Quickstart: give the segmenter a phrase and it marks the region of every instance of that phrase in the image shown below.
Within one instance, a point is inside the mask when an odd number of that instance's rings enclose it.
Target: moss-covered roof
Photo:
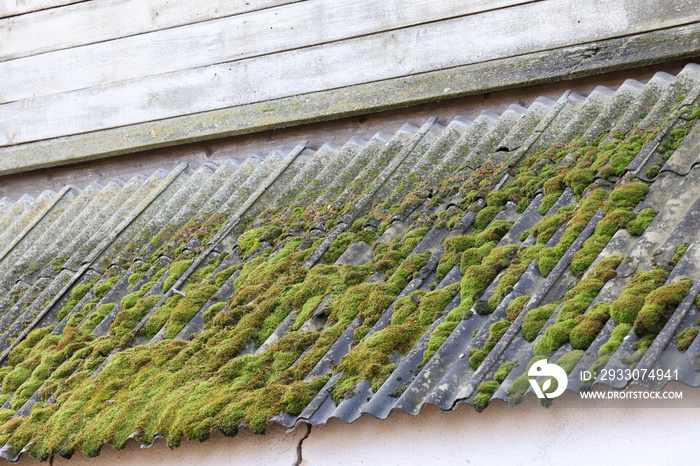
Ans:
[[[700,386],[696,295],[700,287],[700,240],[696,235],[700,202],[700,99],[700,67],[690,64],[676,77],[658,73],[646,86],[630,80],[614,92],[600,87],[585,98],[567,91],[557,102],[539,98],[527,109],[515,106],[500,115],[485,113],[471,121],[458,117],[444,128],[432,119],[419,128],[408,125],[393,135],[381,133],[368,141],[352,140],[342,147],[281,148],[264,158],[175,170],[108,184],[0,202],[0,341],[2,368],[0,454],[13,460],[23,451],[40,460],[55,452],[68,456],[78,449],[93,457],[105,442],[122,449],[131,437],[147,445],[162,437],[173,448],[184,438],[206,440],[215,429],[232,436],[243,426],[262,433],[270,422],[320,424],[335,416],[349,422],[366,412],[383,419],[395,408],[416,414],[428,402],[448,411],[461,401],[483,410],[494,396],[516,405],[530,387],[526,373],[532,362],[546,356],[569,371],[569,390],[582,390],[579,371],[607,367],[654,367],[663,349],[665,366],[679,368],[682,383]]]

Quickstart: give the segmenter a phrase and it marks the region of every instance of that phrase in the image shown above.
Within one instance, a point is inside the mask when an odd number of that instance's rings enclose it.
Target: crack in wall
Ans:
[[[304,436],[300,439],[296,447],[296,457],[294,462],[291,466],[300,466],[303,460],[302,451],[302,445],[305,439],[310,436],[311,429],[311,425],[305,423],[306,428],[306,432]]]

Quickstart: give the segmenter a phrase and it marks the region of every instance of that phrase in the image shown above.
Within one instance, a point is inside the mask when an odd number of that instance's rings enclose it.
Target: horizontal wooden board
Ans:
[[[3,175],[166,147],[323,121],[427,102],[564,80],[700,56],[700,23],[673,28],[511,57],[382,81],[244,105],[70,136],[11,146],[0,147],[0,175]],[[626,76],[639,76],[639,71],[627,71]]]
[[[0,61],[120,38],[264,9],[297,2],[303,0],[257,0],[253,2],[214,0],[203,2],[189,2],[166,0],[104,0],[84,2],[60,8],[55,8],[0,20]]]
[[[574,11],[569,1],[546,1],[372,35],[233,62],[192,69],[94,88],[14,102],[0,106],[0,145],[14,144],[93,131],[307,93],[406,76],[501,58],[668,27],[674,24],[700,20],[700,11],[693,1],[679,0],[660,7],[655,0],[579,0]],[[528,18],[528,28],[523,28],[523,18]],[[270,116],[274,117],[276,108],[270,107]]]
[[[76,3],[84,2],[87,0],[0,0],[0,18],[43,10]],[[91,1],[88,3],[95,3]]]
[[[126,38],[8,61],[0,63],[0,76],[4,77],[3,88],[0,92],[0,103],[81,89],[154,75],[228,62],[366,35],[483,11],[484,9],[526,3],[533,0],[471,0],[467,6],[459,2],[435,2],[431,0],[415,0],[407,4],[404,0],[357,0],[342,2],[335,0],[313,0]]]

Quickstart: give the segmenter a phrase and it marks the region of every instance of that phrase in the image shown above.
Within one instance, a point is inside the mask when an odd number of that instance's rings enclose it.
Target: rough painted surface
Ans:
[[[696,236],[700,198],[697,143],[700,114],[700,66],[688,65],[677,77],[661,73],[644,85],[630,80],[615,92],[600,87],[586,97],[567,92],[557,101],[540,99],[527,109],[514,105],[500,115],[486,111],[472,121],[457,117],[444,128],[431,119],[421,126],[406,125],[394,134],[380,133],[368,141],[353,139],[343,146],[279,148],[266,157],[166,171],[88,189],[0,203],[0,307],[2,455],[15,459],[22,451],[40,460],[56,453],[69,456],[78,450],[95,457],[106,442],[121,450],[132,438],[147,445],[161,438],[173,449],[187,439],[207,440],[216,431],[232,437],[245,428],[261,434],[274,425],[325,424],[335,418],[350,423],[367,413],[384,420],[395,409],[414,415],[430,404],[448,412],[465,402],[481,412],[495,398],[518,404],[531,389],[526,374],[531,364],[545,356],[558,362],[569,372],[569,390],[588,391],[579,376],[580,370],[631,367],[677,369],[680,383],[699,387],[697,306],[700,241]],[[645,387],[656,391],[665,384],[658,380]]]
[[[581,409],[571,408],[542,410],[532,396],[515,410],[498,401],[485,413],[476,413],[465,405],[448,415],[428,406],[417,417],[398,412],[383,421],[366,415],[351,424],[336,420],[324,426],[314,426],[301,446],[301,457],[308,465],[325,464],[345,465],[372,464],[402,465],[409,464],[492,464],[496,450],[499,460],[510,464],[539,465],[546,463],[584,464],[614,462],[621,465],[658,464],[677,461],[682,462],[696,453],[692,442],[679,442],[678,437],[700,435],[696,420],[697,410],[620,408],[616,409]],[[78,466],[117,463],[124,466],[157,465],[221,464],[246,465],[254,464],[288,466],[293,463],[298,442],[306,432],[302,425],[289,434],[273,428],[262,437],[243,431],[233,440],[216,434],[205,443],[194,441],[184,442],[181,448],[169,450],[161,440],[149,449],[141,449],[137,442],[130,442],[124,450],[116,451],[107,445],[98,458],[87,458],[80,452],[68,461],[56,455],[54,465]],[[574,400],[575,395],[569,393],[560,400],[562,407]],[[19,464],[36,464],[32,459],[24,457]],[[548,442],[541,442],[544,435]]]

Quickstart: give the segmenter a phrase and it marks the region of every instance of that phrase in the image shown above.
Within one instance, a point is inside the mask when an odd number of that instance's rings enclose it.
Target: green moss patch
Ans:
[[[658,268],[648,272],[643,272],[636,274],[625,288],[619,298],[614,301],[611,305],[610,314],[613,319],[620,323],[631,324],[635,322],[637,315],[644,305],[645,300],[648,294],[663,284],[668,276],[668,271],[662,268]]]
[[[531,310],[526,314],[521,327],[523,337],[528,341],[534,341],[541,329],[557,308],[557,303],[550,303]]]
[[[609,199],[604,205],[605,215],[598,223],[591,237],[586,240],[579,251],[574,254],[571,260],[570,267],[572,272],[577,275],[586,270],[596,259],[612,237],[618,230],[627,226],[629,222],[638,217],[631,211],[643,198],[650,189],[645,183],[631,182],[619,186],[610,193]]]
[[[69,298],[62,308],[56,313],[56,317],[58,321],[62,320],[80,301],[90,290],[92,288],[93,282],[89,282],[91,283],[86,283],[77,285],[73,288],[69,297]]]
[[[652,291],[647,295],[642,308],[641,308],[634,321],[634,331],[637,336],[642,337],[649,335],[657,335],[662,329],[665,323],[688,293],[693,282],[689,278],[672,284],[666,284]]]
[[[641,236],[656,216],[657,212],[652,209],[649,208],[641,210],[634,220],[630,220],[627,224],[627,229],[630,234],[637,236]]]
[[[586,349],[580,347],[588,340],[592,341],[605,323],[609,315],[607,306],[600,305],[593,308],[586,315],[582,315],[593,301],[606,282],[615,277],[615,269],[622,262],[620,257],[611,256],[604,259],[597,264],[584,279],[579,282],[570,290],[566,294],[559,313],[553,325],[546,329],[544,334],[535,346],[535,352],[553,352],[570,339],[571,332],[576,329],[574,337],[577,349]]]
[[[503,321],[499,321],[494,323],[489,326],[489,337],[482,348],[474,349],[470,350],[469,364],[473,369],[477,369],[495,346],[511,325],[510,321],[505,320]]]
[[[169,267],[168,271],[168,275],[163,282],[161,286],[161,291],[164,293],[168,291],[176,282],[187,270],[192,263],[192,259],[188,260],[184,260],[173,262]]]
[[[681,331],[676,337],[676,341],[677,349],[682,352],[686,351],[694,341],[700,331],[697,327],[690,327]]]
[[[51,334],[51,328],[34,330],[10,353],[3,375],[2,402],[12,399],[12,409],[21,406],[38,388],[41,399],[26,418],[12,418],[9,411],[0,412],[0,441],[45,460],[54,452],[69,455],[80,448],[88,456],[96,455],[105,441],[123,449],[132,433],[148,444],[158,432],[172,448],[184,439],[206,440],[215,429],[232,436],[244,425],[261,434],[275,414],[299,414],[324,387],[336,402],[353,395],[357,383],[365,379],[376,391],[395,370],[398,357],[410,351],[459,293],[460,305],[450,311],[430,335],[422,364],[426,363],[473,308],[484,314],[492,313],[511,291],[532,261],[537,260],[543,277],[548,275],[601,207],[605,215],[569,265],[574,275],[588,274],[559,301],[532,310],[523,318],[522,335],[532,342],[558,306],[562,305],[556,320],[539,341],[535,351],[552,351],[568,341],[575,348],[557,361],[570,372],[611,316],[620,323],[600,350],[595,365],[603,365],[633,327],[641,339],[636,349],[643,352],[688,291],[688,280],[666,285],[668,272],[663,269],[636,275],[616,302],[591,304],[604,284],[614,276],[619,259],[611,257],[590,268],[602,249],[621,227],[633,235],[641,235],[656,215],[650,209],[634,212],[649,188],[641,183],[623,183],[610,193],[592,184],[601,176],[616,180],[644,145],[656,136],[656,130],[636,130],[611,136],[609,144],[585,143],[580,137],[527,154],[515,164],[508,157],[486,160],[471,174],[446,167],[442,181],[431,187],[414,175],[399,186],[400,200],[374,204],[357,218],[355,203],[398,148],[393,146],[372,163],[365,176],[309,205],[290,204],[241,221],[230,234],[238,239],[234,265],[212,277],[227,253],[209,259],[180,289],[155,310],[154,305],[180,280],[214,235],[229,219],[230,211],[193,219],[130,242],[115,261],[129,272],[129,294],[112,303],[102,302],[119,278],[75,286],[58,316],[60,320],[72,313],[62,334]],[[398,299],[412,278],[431,275],[425,268],[432,253],[412,254],[427,232],[444,228],[458,229],[447,238],[436,272],[437,284],[456,266],[463,275],[459,283],[439,289],[425,288]],[[497,247],[513,223],[493,220],[507,208],[523,212],[543,190],[539,213],[546,216],[518,239],[528,243]],[[469,362],[474,369],[480,366],[530,301],[524,295],[509,302],[505,319],[490,325],[484,346],[470,350]],[[302,267],[324,236],[312,226],[318,221],[331,229],[346,214],[354,215],[352,226],[336,238],[322,257],[324,264]],[[349,352],[321,377],[308,376],[343,334],[348,335],[355,324]],[[473,401],[476,410],[482,410],[516,364],[506,361],[491,379],[478,386]],[[374,260],[361,267],[332,265],[349,245],[362,240],[373,248]],[[375,241],[397,214],[411,219],[413,231],[386,244]],[[664,140],[660,148],[672,153],[693,124],[679,123]],[[175,338],[201,309],[205,327],[186,341]],[[580,202],[547,215],[563,193],[570,189]],[[516,398],[529,387],[526,371],[514,381],[509,394]],[[106,335],[97,337],[90,332],[119,307]],[[289,316],[296,316],[289,331],[273,342],[270,336]],[[698,334],[692,328],[680,333],[676,345],[687,348]],[[137,336],[150,338],[162,331],[165,340],[131,347]],[[147,241],[158,251],[132,263]],[[217,294],[236,273],[231,297]],[[471,226],[460,223],[467,211],[475,215]],[[557,244],[545,247],[563,227],[563,234]],[[385,314],[387,325],[370,332]],[[446,206],[459,193],[460,206]],[[315,191],[299,194],[298,199],[315,197]],[[487,300],[482,296],[491,285],[494,292]],[[87,301],[80,310],[72,311],[83,298]],[[364,227],[370,222],[379,225],[378,229]],[[334,387],[325,387],[335,374]],[[164,256],[175,258],[167,267]],[[305,325],[314,314],[314,325]]]

